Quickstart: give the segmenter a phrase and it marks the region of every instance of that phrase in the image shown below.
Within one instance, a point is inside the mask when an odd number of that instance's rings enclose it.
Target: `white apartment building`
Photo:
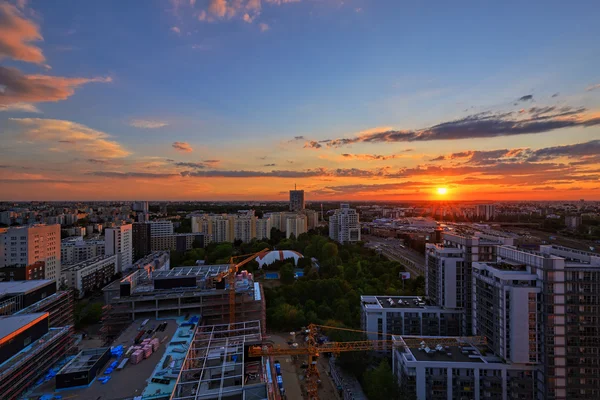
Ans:
[[[172,221],[152,221],[146,223],[149,223],[151,228],[151,237],[160,236],[170,235],[174,233],[174,230]]]
[[[354,243],[360,241],[361,237],[359,218],[358,212],[354,209],[350,209],[348,204],[341,204],[340,209],[336,210],[329,220],[329,235],[331,239],[342,244],[349,243]]]
[[[307,232],[307,220],[306,216],[302,215],[298,215],[295,217],[286,219],[286,238],[290,238],[293,234],[297,239],[300,234]]]
[[[65,266],[84,261],[88,259],[104,255],[105,253],[105,240],[85,240],[81,237],[75,237],[73,238],[68,238],[61,241],[61,265]]]
[[[256,237],[256,223],[257,217],[250,215],[239,215],[230,217],[231,224],[233,225],[233,232],[234,240],[240,240],[245,243],[249,242]]]
[[[117,255],[109,255],[111,256],[102,255],[63,268],[62,275],[62,282],[68,287],[77,289],[79,293],[79,298],[83,298],[88,293],[96,289],[99,289],[109,283],[111,279],[117,272]]]
[[[39,261],[45,262],[45,278],[58,282],[61,274],[61,263],[60,224],[50,225],[39,224],[37,225],[13,227],[0,229],[0,268],[4,267],[13,266],[25,267]]]
[[[106,244],[105,251],[105,255],[117,255],[117,266],[119,273],[130,268],[133,262],[133,253],[132,224],[129,224],[105,229],[105,240]]]
[[[314,229],[318,226],[319,222],[319,214],[316,210],[305,209],[301,212],[307,217],[307,226],[308,230]]]
[[[271,219],[267,217],[259,218],[256,222],[256,238],[259,240],[266,239],[270,239],[271,235],[271,231],[272,227],[271,223]]]

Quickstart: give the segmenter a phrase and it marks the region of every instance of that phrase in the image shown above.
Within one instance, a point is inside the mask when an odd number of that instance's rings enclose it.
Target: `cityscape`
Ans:
[[[0,0],[0,400],[600,400],[600,74],[600,5],[596,1],[467,3],[348,0],[157,0],[153,2]]]

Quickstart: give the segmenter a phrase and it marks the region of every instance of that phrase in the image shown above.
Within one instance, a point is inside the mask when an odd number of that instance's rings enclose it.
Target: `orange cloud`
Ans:
[[[178,151],[183,152],[192,152],[193,150],[189,143],[185,142],[174,142],[172,145],[173,148]]]
[[[119,158],[124,157],[130,154],[119,143],[109,140],[109,135],[105,133],[74,122],[64,120],[33,118],[11,118],[10,120],[16,122],[22,129],[22,134],[26,137],[35,142],[41,142],[54,144],[58,145],[60,149],[72,150],[93,158]]]
[[[17,69],[0,66],[0,86],[4,86],[4,90],[0,92],[0,105],[4,105],[27,102],[54,102],[66,99],[74,94],[75,89],[84,84],[94,82],[108,83],[112,81],[111,77],[81,78],[71,78],[42,75],[26,75]]]
[[[45,58],[40,48],[30,42],[44,40],[37,25],[24,17],[20,11],[14,6],[8,3],[2,3],[0,6],[0,59],[5,58],[40,64],[44,62]]]

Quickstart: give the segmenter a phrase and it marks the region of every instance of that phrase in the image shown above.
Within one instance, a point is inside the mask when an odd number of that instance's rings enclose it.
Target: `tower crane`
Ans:
[[[319,328],[364,333],[376,333],[322,325],[310,324],[308,327],[306,347],[290,348],[274,347],[259,345],[249,347],[248,354],[252,357],[270,357],[284,355],[303,355],[308,357],[308,364],[306,372],[306,385],[309,400],[318,400],[318,388],[319,374],[317,366],[317,360],[321,352],[337,354],[342,352],[375,350],[400,346],[406,348],[413,347],[424,347],[427,342],[442,346],[455,345],[481,346],[486,343],[486,338],[481,336],[459,337],[415,336],[404,336],[394,335],[398,340],[374,340],[339,342],[329,342],[318,344],[317,337]]]
[[[229,286],[229,304],[230,324],[235,324],[235,278],[240,268],[257,257],[261,256],[265,254],[270,251],[268,248],[266,248],[256,253],[234,256],[230,257],[230,265],[228,270],[219,274],[216,280],[221,280],[226,278]],[[235,264],[235,260],[242,257],[246,257],[245,259]]]

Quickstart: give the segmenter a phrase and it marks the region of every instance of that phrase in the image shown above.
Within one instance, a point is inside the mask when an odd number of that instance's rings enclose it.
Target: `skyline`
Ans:
[[[152,1],[141,7],[112,1],[96,4],[65,1],[58,4],[23,0],[0,4],[0,201],[39,200],[285,200],[295,184],[306,191],[306,201],[518,200],[600,200],[600,75],[594,67],[600,64],[600,28],[594,19],[599,7],[591,1],[581,1],[566,9],[561,2],[544,2],[545,7],[510,2],[460,9],[438,1],[432,6],[386,2],[316,0]]]

